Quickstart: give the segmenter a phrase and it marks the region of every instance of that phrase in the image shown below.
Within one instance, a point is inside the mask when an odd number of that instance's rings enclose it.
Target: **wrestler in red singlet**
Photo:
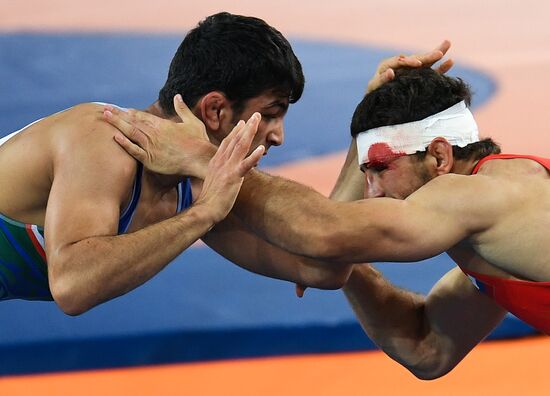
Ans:
[[[540,282],[521,280],[505,279],[487,275],[480,274],[461,268],[464,273],[474,279],[476,284],[480,290],[492,298],[500,305],[519,318],[538,329],[549,335],[550,335],[550,282]],[[550,159],[527,155],[498,154],[496,155],[490,155],[480,160],[473,170],[472,174],[476,174],[481,166],[487,161],[495,159],[508,159],[521,158],[533,160],[541,164],[550,172]]]

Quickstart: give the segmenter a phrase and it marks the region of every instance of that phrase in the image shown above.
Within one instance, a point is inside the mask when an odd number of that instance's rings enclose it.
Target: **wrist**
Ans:
[[[191,162],[189,158],[182,157],[179,171],[181,176],[191,176],[203,180],[206,176],[208,165],[211,159],[216,152],[217,147],[208,142],[201,142],[196,146],[196,150],[193,154]]]
[[[189,216],[190,215],[196,218],[196,221],[204,225],[206,229],[205,232],[207,232],[216,224],[220,221],[219,216],[216,211],[214,206],[205,201],[198,199],[188,211],[184,212]]]

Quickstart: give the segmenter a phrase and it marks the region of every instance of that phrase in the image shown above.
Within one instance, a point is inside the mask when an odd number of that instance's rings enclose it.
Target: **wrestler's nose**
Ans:
[[[282,118],[274,120],[272,124],[269,132],[267,138],[268,142],[273,146],[279,146],[283,144],[284,140],[284,123]]]
[[[385,195],[380,183],[379,179],[375,173],[367,169],[365,172],[365,185],[364,198],[373,198],[386,196]]]

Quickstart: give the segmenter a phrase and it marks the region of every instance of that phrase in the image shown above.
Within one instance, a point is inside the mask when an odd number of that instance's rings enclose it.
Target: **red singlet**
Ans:
[[[480,274],[461,268],[464,273],[474,279],[475,283],[481,291],[493,299],[500,305],[519,318],[546,334],[550,335],[550,282],[541,282],[506,279]],[[497,159],[509,159],[520,158],[529,159],[538,162],[550,171],[550,159],[527,155],[496,154],[498,155],[490,155],[480,160],[473,170],[472,174],[476,174],[481,166],[481,165],[490,160]]]

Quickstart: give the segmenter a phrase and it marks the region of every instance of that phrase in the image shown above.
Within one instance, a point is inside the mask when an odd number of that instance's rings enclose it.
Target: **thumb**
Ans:
[[[176,94],[173,100],[174,105],[174,109],[180,118],[185,122],[185,121],[190,119],[195,118],[195,116],[183,100],[181,94]]]

